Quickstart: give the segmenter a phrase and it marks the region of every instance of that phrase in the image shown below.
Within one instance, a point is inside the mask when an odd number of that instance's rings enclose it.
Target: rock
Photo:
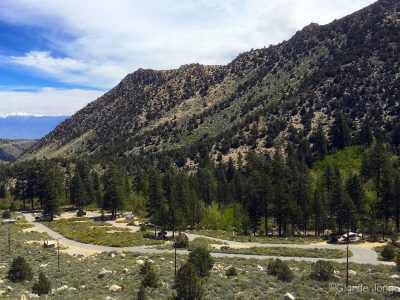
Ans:
[[[40,268],[45,268],[49,265],[47,264],[42,264],[41,263]]]
[[[0,290],[0,296],[6,293],[6,291],[2,290]]]
[[[127,272],[128,274],[129,270],[128,268],[124,268],[122,271],[122,273],[126,274]]]
[[[258,265],[257,268],[261,271],[265,270],[264,269],[262,266]]]
[[[29,299],[39,299],[40,298],[39,295],[35,294],[30,294],[28,295]]]
[[[370,275],[372,273],[372,269],[368,269],[367,271]]]
[[[56,289],[57,292],[61,292],[62,291],[70,289],[69,288],[69,286],[65,285],[62,286]]]
[[[144,263],[144,261],[140,259],[136,260],[136,263],[139,265],[143,265]]]
[[[111,258],[115,258],[116,255],[113,253],[110,254]]]
[[[107,300],[113,300],[115,299],[109,296],[108,296],[104,299]]]
[[[20,300],[27,300],[26,296],[25,295],[21,295]]]
[[[334,274],[337,275],[341,274],[340,273],[340,271],[336,270],[334,270]]]
[[[400,277],[399,275],[395,274],[393,275],[391,275],[390,278],[395,279],[399,279]]]
[[[121,291],[122,288],[120,286],[116,285],[112,285],[109,289],[109,290],[114,292]]]
[[[283,299],[286,300],[295,300],[295,297],[291,294],[287,292],[284,296]]]
[[[151,259],[148,259],[149,264],[150,263],[154,263],[155,262]]]
[[[357,275],[357,272],[353,270],[349,270],[349,274],[350,276],[354,276]]]
[[[7,292],[10,292],[14,289],[10,286],[7,286],[6,289]]]
[[[114,273],[113,272],[109,270],[107,270],[103,268],[98,275],[98,278],[102,278],[110,276]]]
[[[335,274],[334,273],[334,278],[339,279],[340,281],[341,277]]]
[[[160,258],[161,261],[165,261],[165,258],[163,257]]]

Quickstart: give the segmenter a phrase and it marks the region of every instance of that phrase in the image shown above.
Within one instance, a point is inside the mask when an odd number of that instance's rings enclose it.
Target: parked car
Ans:
[[[351,240],[349,241],[354,240],[359,236],[357,234],[353,232],[349,232],[349,235],[347,233],[343,235],[342,236],[343,240],[347,241],[349,239],[350,239]],[[348,237],[349,236],[349,238]]]
[[[42,216],[37,216],[36,215],[35,220],[39,222],[44,221],[51,221],[51,215],[40,215]]]
[[[2,219],[2,224],[15,224],[16,222],[16,220],[12,219],[4,219],[3,221]]]

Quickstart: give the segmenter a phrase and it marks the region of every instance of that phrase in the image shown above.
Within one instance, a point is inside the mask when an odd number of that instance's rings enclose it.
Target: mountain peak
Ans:
[[[327,133],[337,112],[343,113],[350,121],[354,136],[364,119],[368,117],[375,131],[386,130],[388,134],[399,120],[400,110],[398,100],[400,96],[399,80],[400,34],[399,1],[381,0],[367,8],[327,25],[310,24],[291,39],[276,46],[251,51],[242,54],[226,66],[205,66],[198,64],[183,65],[179,69],[163,71],[140,69],[129,75],[115,88],[76,114],[39,142],[26,157],[78,156],[82,155],[115,156],[143,153],[178,153],[193,160],[208,151],[214,158],[222,155],[224,159],[252,149],[262,152],[269,152],[274,148],[287,146],[288,141],[297,144],[303,141],[312,144],[312,138],[319,123]]]

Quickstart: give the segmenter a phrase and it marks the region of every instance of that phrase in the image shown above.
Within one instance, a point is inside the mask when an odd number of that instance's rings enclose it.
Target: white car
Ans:
[[[15,224],[16,222],[16,220],[12,219],[4,219],[2,222],[2,224]]]
[[[356,239],[358,236],[357,234],[353,232],[349,232],[349,239],[352,240]],[[347,240],[347,235],[348,237],[347,233],[345,234],[341,237],[345,240]]]

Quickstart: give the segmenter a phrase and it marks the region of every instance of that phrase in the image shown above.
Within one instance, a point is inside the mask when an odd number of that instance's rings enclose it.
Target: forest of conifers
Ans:
[[[272,154],[249,152],[244,156],[240,155],[235,159],[212,161],[207,154],[199,158],[197,168],[179,167],[169,156],[159,156],[156,164],[154,158],[144,157],[134,157],[98,162],[90,158],[70,160],[55,159],[49,160],[32,160],[2,166],[0,170],[0,205],[26,209],[42,207],[46,213],[55,214],[64,206],[102,208],[111,212],[114,218],[119,210],[131,210],[138,214],[149,218],[150,222],[166,229],[203,228],[231,231],[241,234],[276,235],[321,235],[331,232],[341,233],[346,232],[349,224],[352,231],[361,232],[375,239],[400,229],[400,173],[394,136],[386,143],[378,136],[374,138],[368,124],[364,124],[359,132],[352,138],[342,116],[338,116],[330,131],[330,145],[321,126],[313,138],[313,147],[305,143],[296,149],[292,143]]]

